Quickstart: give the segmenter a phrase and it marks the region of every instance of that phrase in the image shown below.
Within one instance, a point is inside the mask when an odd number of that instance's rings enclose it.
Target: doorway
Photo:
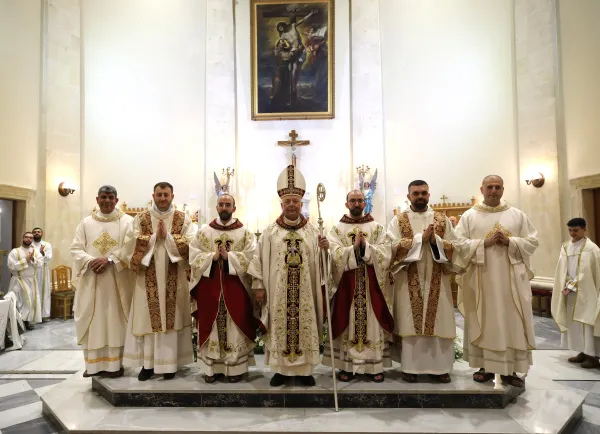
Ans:
[[[13,229],[14,209],[14,202],[11,200],[0,199],[0,291],[7,293],[11,276],[10,271],[7,266],[7,258],[9,253],[14,246],[14,233]]]

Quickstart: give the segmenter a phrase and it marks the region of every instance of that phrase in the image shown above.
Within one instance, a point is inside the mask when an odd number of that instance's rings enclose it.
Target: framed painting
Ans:
[[[334,0],[306,0],[302,1],[282,0],[251,0],[251,90],[252,120],[317,119],[334,119]]]

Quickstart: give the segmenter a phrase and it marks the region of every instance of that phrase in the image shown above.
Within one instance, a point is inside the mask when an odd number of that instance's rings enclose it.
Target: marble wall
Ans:
[[[293,129],[312,144],[298,150],[298,165],[307,178],[307,191],[312,194],[311,214],[316,217],[315,189],[318,182],[325,183],[328,193],[323,212],[327,227],[341,216],[346,192],[356,185],[356,166],[363,164],[378,169],[379,183],[375,197],[375,218],[385,223],[391,219],[393,208],[404,203],[406,183],[415,178],[427,178],[434,190],[432,202],[445,193],[451,201],[465,202],[478,193],[479,181],[487,173],[500,173],[506,180],[506,199],[524,210],[538,228],[542,246],[533,261],[540,277],[551,279],[567,212],[559,213],[560,202],[565,203],[567,178],[595,171],[594,161],[582,157],[596,154],[593,117],[580,116],[583,105],[594,113],[594,80],[582,58],[597,59],[595,46],[585,43],[595,35],[591,20],[581,35],[575,32],[582,14],[563,1],[557,17],[557,0],[491,0],[484,3],[474,0],[454,0],[444,5],[432,0],[366,0],[336,1],[335,17],[336,119],[256,122],[250,119],[250,0],[177,0],[166,4],[158,0],[105,1],[83,0],[39,0],[40,74],[27,80],[43,83],[39,105],[31,93],[26,114],[28,126],[40,120],[35,128],[17,127],[38,164],[25,178],[16,170],[5,182],[37,189],[35,224],[44,226],[57,251],[56,264],[69,262],[67,249],[76,222],[94,206],[95,189],[103,183],[114,183],[129,206],[145,206],[155,181],[166,179],[176,184],[176,203],[201,208],[204,219],[213,218],[215,201],[213,175],[228,166],[236,167],[231,190],[237,195],[238,215],[253,230],[264,226],[279,213],[275,182],[280,171],[290,162],[290,150],[276,146]],[[525,184],[532,172],[543,172],[547,183],[539,190]],[[78,192],[64,199],[55,191],[60,181],[73,183]],[[34,55],[8,79],[19,84],[18,71],[36,68]],[[561,132],[563,117],[561,73],[565,81],[566,140]],[[579,76],[588,77],[590,98],[576,81]],[[36,8],[26,11],[34,30]],[[595,2],[587,0],[584,7],[593,16]],[[558,68],[560,55],[570,63]],[[10,144],[1,138],[3,153]],[[37,51],[32,38],[28,51]]]

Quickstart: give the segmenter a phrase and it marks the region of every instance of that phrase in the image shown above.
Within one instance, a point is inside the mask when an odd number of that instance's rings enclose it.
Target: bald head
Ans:
[[[346,201],[348,201],[350,197],[350,195],[360,195],[363,199],[364,197],[364,195],[361,190],[355,189],[347,193]]]
[[[500,176],[496,175],[487,175],[483,180],[481,185],[480,190],[484,198],[484,204],[491,207],[497,207],[500,203],[504,191],[503,180]]]
[[[487,175],[482,181],[482,186],[488,183],[492,182],[499,183],[503,186],[503,178],[497,175]]]

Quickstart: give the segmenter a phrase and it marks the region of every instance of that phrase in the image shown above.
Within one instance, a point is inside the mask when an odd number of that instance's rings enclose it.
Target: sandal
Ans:
[[[214,374],[216,375],[208,376],[210,375],[205,375],[204,379],[207,384],[211,384],[216,382],[217,379],[223,376],[223,374]]]
[[[348,382],[352,380],[354,376],[354,374],[346,371],[340,370],[337,374],[337,379],[340,381],[344,382]]]
[[[522,388],[526,385],[525,384],[524,380],[517,376],[514,372],[512,376],[508,376],[502,375],[501,378],[503,382],[504,383],[518,388]]]
[[[489,381],[493,379],[495,374],[487,372],[482,368],[481,369],[473,374],[473,380],[480,383],[484,383]]]
[[[370,374],[369,376],[373,382],[377,383],[381,383],[383,382],[385,378],[383,373],[379,373],[377,374]]]
[[[429,374],[429,377],[439,383],[449,383],[451,382],[451,378],[449,374],[447,373],[439,375],[432,374]]]
[[[236,383],[240,381],[242,377],[242,375],[236,375],[234,376],[229,376],[228,378],[228,382],[231,383]]]
[[[403,372],[401,372],[401,377],[405,382],[412,383],[417,383],[418,379],[418,376],[415,374],[411,374]]]

